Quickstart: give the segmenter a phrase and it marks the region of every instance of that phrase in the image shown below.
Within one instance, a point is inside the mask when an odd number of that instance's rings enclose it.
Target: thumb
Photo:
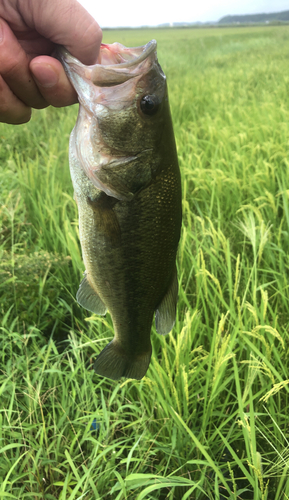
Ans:
[[[102,38],[102,31],[98,24],[94,19],[77,0],[21,0],[18,4],[18,8],[26,24],[33,29],[46,38],[57,44],[64,45],[71,54],[80,60],[83,64],[91,64],[95,63],[98,55]]]

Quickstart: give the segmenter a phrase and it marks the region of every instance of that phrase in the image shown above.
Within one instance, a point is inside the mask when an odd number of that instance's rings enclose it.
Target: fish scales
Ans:
[[[85,275],[77,294],[77,300],[81,305],[98,314],[104,314],[109,310],[113,321],[115,336],[96,359],[94,366],[96,373],[116,380],[122,377],[141,379],[148,369],[152,351],[150,336],[153,316],[155,312],[157,333],[166,334],[172,329],[175,319],[178,288],[175,262],[181,224],[181,183],[165,78],[157,60],[156,44],[153,40],[143,47],[129,49],[118,44],[102,46],[99,63],[87,68],[62,48],[59,55],[68,75],[78,94],[80,105],[79,115],[70,139],[70,168],[79,214],[79,231],[85,270]]]

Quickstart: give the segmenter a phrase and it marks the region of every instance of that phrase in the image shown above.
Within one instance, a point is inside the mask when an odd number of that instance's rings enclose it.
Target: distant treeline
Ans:
[[[218,22],[220,24],[226,24],[239,23],[243,24],[254,23],[262,23],[278,21],[284,22],[289,21],[289,10],[275,13],[262,13],[258,14],[238,15],[230,15],[222,17]]]
[[[166,23],[160,24],[156,26],[147,26],[129,27],[131,26],[123,27],[103,27],[103,29],[108,30],[146,29],[151,28],[217,28],[227,26],[231,24],[251,25],[266,24],[276,24],[289,23],[289,10],[275,13],[266,13],[242,15],[230,15],[222,17],[219,21],[215,22],[192,22],[194,23],[186,22],[180,22]]]

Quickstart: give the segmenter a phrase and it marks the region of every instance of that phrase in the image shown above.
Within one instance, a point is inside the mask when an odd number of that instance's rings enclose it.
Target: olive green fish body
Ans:
[[[70,67],[67,72],[78,93],[81,105],[78,120],[70,138],[70,167],[79,213],[79,228],[81,245],[86,272],[77,294],[77,301],[88,309],[99,314],[110,312],[113,321],[115,336],[97,358],[94,367],[96,372],[109,378],[118,379],[123,376],[139,379],[146,374],[152,352],[150,337],[152,319],[156,311],[156,327],[158,332],[164,334],[169,332],[173,326],[175,319],[178,286],[175,263],[181,223],[181,183],[167,94],[165,78],[157,62],[154,48],[148,44],[140,53],[137,63],[128,68],[137,74],[133,76],[129,73],[129,79],[117,84],[122,90],[114,88],[115,93],[111,93],[112,81],[106,89],[106,94],[99,97],[105,86],[99,84],[100,77],[90,76],[89,83],[82,91],[77,87]],[[140,108],[146,95],[156,96],[158,110],[143,116]],[[87,88],[91,86],[98,87],[97,97]],[[128,78],[122,74],[116,80]],[[149,98],[149,108],[154,98]],[[97,84],[90,81],[98,78]],[[148,55],[144,58],[146,47]]]

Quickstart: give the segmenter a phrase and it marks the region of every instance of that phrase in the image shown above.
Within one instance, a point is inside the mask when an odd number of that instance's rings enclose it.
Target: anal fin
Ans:
[[[100,315],[105,315],[107,310],[106,306],[100,298],[97,293],[92,287],[89,282],[86,273],[80,285],[78,291],[76,295],[76,299],[81,306],[94,313]]]
[[[156,329],[159,334],[165,335],[171,331],[175,323],[176,313],[176,309],[178,297],[178,286],[177,271],[175,266],[172,277],[171,283],[165,295],[157,309],[155,313],[155,319]]]

